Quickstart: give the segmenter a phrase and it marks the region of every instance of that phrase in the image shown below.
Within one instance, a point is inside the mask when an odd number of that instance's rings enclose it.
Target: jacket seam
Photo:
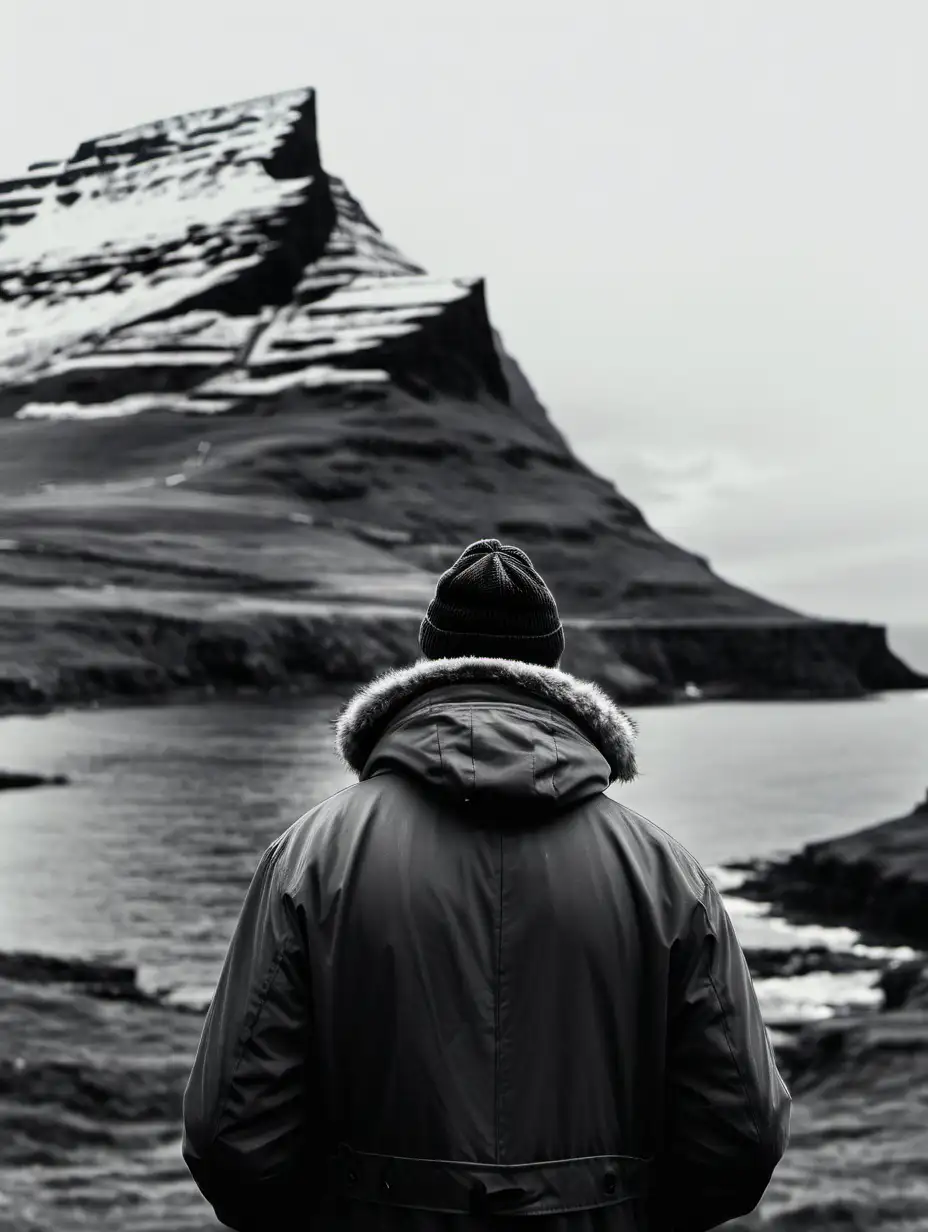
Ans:
[[[476,784],[477,780],[474,747],[474,731],[473,708],[469,707],[470,733],[470,741],[472,772],[472,791],[476,793]]]
[[[714,980],[710,969],[707,969],[707,977],[718,1004],[722,1019],[723,1029],[734,1068],[739,1080],[759,1145],[763,1145],[760,1129],[742,1070],[737,1060],[730,1032],[727,1014],[717,986]],[[710,920],[704,901],[700,899],[699,904],[703,909],[710,932],[718,942],[718,936]]]
[[[297,826],[304,822],[314,813],[321,810],[323,806],[334,800],[340,795],[353,790],[360,786],[363,780],[357,780],[332,793],[320,801],[294,821],[279,837],[270,844],[271,847],[286,838],[287,834]]]
[[[423,1163],[433,1165],[447,1165],[469,1169],[477,1168],[481,1169],[498,1167],[518,1171],[530,1171],[545,1170],[555,1166],[599,1162],[610,1164],[614,1162],[651,1165],[655,1162],[655,1155],[643,1156],[611,1153],[560,1157],[552,1159],[532,1160],[498,1165],[479,1160],[464,1160],[455,1158],[412,1156],[370,1151],[353,1151],[354,1154],[376,1159],[396,1161],[403,1163]]]
[[[556,735],[554,728],[552,726],[551,731],[551,736],[555,752],[555,765],[552,774],[552,787],[554,796],[558,797],[557,782],[557,773],[559,769],[559,763],[560,761]]]
[[[685,857],[684,862],[687,866],[687,871],[694,874],[701,887],[701,894],[698,902],[705,908],[703,900],[707,892],[714,888],[714,884],[708,876],[695,856],[676,838],[656,823],[617,801],[612,801],[623,813],[630,814],[639,821],[657,831],[667,839],[672,852],[677,858],[681,856]]]
[[[533,1210],[522,1212],[522,1217],[540,1216],[555,1213],[565,1214],[583,1211],[608,1210],[627,1202],[636,1200],[644,1195],[638,1194],[629,1194],[615,1200],[596,1204],[585,1203],[580,1205],[568,1206],[555,1205],[539,1207]]]
[[[443,776],[444,774],[444,769],[443,756],[441,744],[439,724],[436,718],[433,721],[439,757],[439,766]]]
[[[526,710],[543,715],[550,722],[557,722],[565,728],[575,728],[584,735],[577,722],[559,712],[550,705],[543,704],[535,706],[526,703],[510,702],[478,702],[447,702],[441,707],[443,711],[466,708],[470,711],[475,710],[488,710],[506,712],[522,712]],[[425,713],[434,712],[437,708],[434,702],[430,702],[423,709],[413,711],[401,719],[387,725],[392,733],[398,732],[416,721]]]
[[[234,1064],[227,1083],[224,1097],[216,1112],[209,1141],[210,1146],[214,1146],[220,1134],[223,1119],[228,1107],[236,1077],[247,1045],[253,1037],[255,1030],[281,967],[287,947],[286,942],[278,947],[271,964],[265,976],[261,993],[251,1015],[251,1021],[244,1029],[237,1049]]]
[[[556,1214],[564,1214],[580,1212],[607,1211],[631,1201],[643,1198],[645,1196],[641,1193],[627,1195],[609,1202],[589,1203],[573,1206],[546,1206],[531,1210],[519,1212],[518,1218],[526,1218]],[[465,1214],[457,1207],[428,1207],[411,1203],[403,1205],[393,1204],[384,1204],[385,1209],[406,1211],[410,1210],[432,1214],[443,1214],[456,1215]]]

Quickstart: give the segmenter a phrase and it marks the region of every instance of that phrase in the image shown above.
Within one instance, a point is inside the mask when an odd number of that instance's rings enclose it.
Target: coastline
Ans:
[[[863,945],[908,945],[920,952],[911,960],[887,964],[879,980],[881,1008],[842,1014],[800,1028],[779,1042],[778,1057],[794,1098],[791,1143],[761,1203],[762,1225],[774,1231],[807,1227],[823,1232],[845,1227],[923,1227],[928,1205],[928,1184],[923,1163],[928,1157],[928,927],[928,796],[906,815],[822,842],[808,844],[786,859],[738,864],[749,876],[736,892],[751,900],[768,902],[790,922],[840,925],[856,929]]]
[[[311,696],[330,686],[365,683],[378,674],[416,660],[419,610],[396,604],[286,598],[256,600],[254,596],[169,592],[144,594],[113,588],[64,595],[39,588],[12,601],[0,590],[0,715],[141,704],[173,704],[189,699],[254,695]],[[890,648],[882,626],[836,622],[719,616],[711,618],[597,620],[564,617],[567,645],[562,669],[601,685],[620,705],[645,706],[705,701],[785,701],[866,699],[882,692],[928,689],[928,677],[908,667]]]
[[[808,844],[782,860],[742,861],[737,868],[748,875],[737,890],[740,897],[772,904],[789,922],[827,924],[850,927],[858,932],[864,945],[910,945],[920,950],[928,950],[928,793],[909,813],[827,840]]]

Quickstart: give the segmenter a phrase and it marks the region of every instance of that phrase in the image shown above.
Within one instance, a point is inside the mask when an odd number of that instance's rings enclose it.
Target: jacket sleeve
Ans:
[[[672,1228],[674,1232],[702,1232],[755,1209],[789,1143],[791,1096],[779,1073],[743,952],[717,888],[706,878],[705,890],[689,921],[688,934],[676,944],[671,966],[672,984],[668,1030],[665,1147],[657,1200],[664,1213],[656,1226]]]
[[[292,1212],[299,1213],[304,1228],[321,1159],[314,1145],[313,1118],[319,1113],[310,1096],[314,1086],[310,974],[306,948],[292,901],[281,890],[276,861],[279,843],[266,850],[248,889],[206,1018],[183,1100],[183,1157],[198,1187],[222,1224],[239,1232],[291,1226]]]

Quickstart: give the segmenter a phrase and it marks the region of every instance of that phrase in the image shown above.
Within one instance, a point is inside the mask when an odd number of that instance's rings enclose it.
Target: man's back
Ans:
[[[241,933],[238,958],[228,962],[216,997],[229,1009],[252,1000],[247,1036],[206,1023],[214,1059],[195,1066],[185,1105],[188,1162],[195,1174],[225,1134],[239,1168],[271,1178],[293,1160],[295,1135],[316,1157],[343,1148],[318,1178],[317,1193],[337,1194],[337,1227],[477,1227],[512,1210],[562,1229],[705,1229],[754,1208],[787,1144],[790,1100],[776,1068],[746,965],[717,891],[693,857],[665,832],[602,794],[609,783],[634,775],[633,726],[598,690],[554,669],[497,660],[458,659],[427,663],[393,674],[357,696],[339,723],[339,749],[362,781],[313,809],[269,849],[250,892],[255,911],[274,914],[276,925]],[[271,972],[257,997],[236,985],[237,973]],[[313,1100],[311,1148],[294,1119],[307,1098]],[[286,1043],[302,1023],[309,1068],[290,1065],[299,1045]]]

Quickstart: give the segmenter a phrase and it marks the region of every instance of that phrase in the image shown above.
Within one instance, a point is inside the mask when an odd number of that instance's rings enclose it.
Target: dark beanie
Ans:
[[[425,658],[434,659],[468,656],[511,659],[553,667],[557,665],[564,650],[564,635],[554,598],[524,551],[494,539],[484,539],[471,544],[441,577],[420,628],[419,643]]]

